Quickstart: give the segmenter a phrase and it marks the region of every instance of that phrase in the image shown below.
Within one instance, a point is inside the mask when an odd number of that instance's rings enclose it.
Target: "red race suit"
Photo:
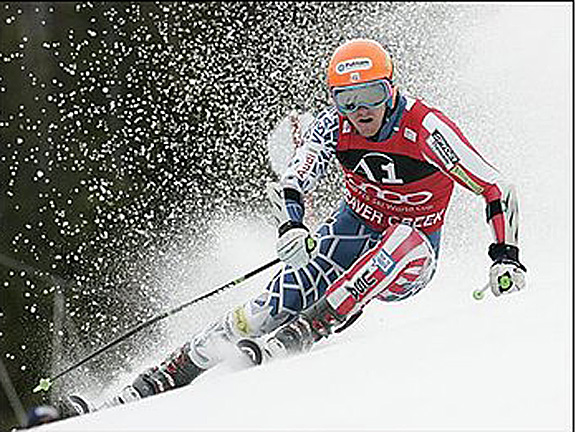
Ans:
[[[318,115],[306,134],[303,145],[298,148],[282,180],[284,187],[294,189],[303,194],[313,189],[318,179],[324,176],[329,160],[336,156],[343,170],[345,187],[344,199],[351,209],[367,224],[377,230],[383,230],[395,223],[409,224],[429,235],[442,227],[455,182],[476,194],[483,196],[487,204],[488,219],[496,243],[504,242],[506,226],[503,213],[496,211],[491,213],[490,209],[499,207],[502,191],[498,185],[499,173],[476,151],[456,125],[440,111],[427,105],[422,100],[400,95],[404,102],[396,107],[398,121],[391,134],[382,141],[368,139],[357,133],[349,120],[342,116],[332,107],[324,110]]]

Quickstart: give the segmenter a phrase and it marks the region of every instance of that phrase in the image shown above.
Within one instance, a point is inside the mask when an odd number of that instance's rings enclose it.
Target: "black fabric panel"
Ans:
[[[302,196],[297,190],[290,188],[284,188],[284,196],[286,200],[291,200],[295,201],[301,205],[303,205],[303,201]]]
[[[503,213],[503,209],[501,200],[497,199],[499,200],[492,201],[487,204],[486,209],[486,220],[489,221],[495,216],[499,214]]]
[[[366,150],[355,149],[355,150],[337,151],[337,158],[344,167],[364,177],[368,178],[365,167],[370,170],[370,174],[377,182],[381,182],[381,179],[386,179],[388,175],[382,168],[389,164],[394,164],[396,178],[401,179],[404,184],[415,182],[439,172],[437,168],[425,161],[420,160],[404,155]],[[363,164],[360,164],[363,158],[364,158]]]

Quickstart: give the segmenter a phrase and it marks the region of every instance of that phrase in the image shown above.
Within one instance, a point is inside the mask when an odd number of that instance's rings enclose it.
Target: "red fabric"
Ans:
[[[453,180],[439,172],[420,180],[405,184],[384,184],[369,180],[365,175],[355,173],[343,167],[346,188],[345,199],[352,209],[357,213],[372,227],[378,230],[382,230],[395,223],[406,223],[427,233],[435,232],[442,226],[445,214],[453,189]],[[356,133],[348,121],[341,117],[337,152],[351,150],[369,150],[386,154],[406,156],[422,162],[426,162],[421,147],[421,120],[428,111],[422,103],[416,103],[410,110],[404,112],[398,131],[389,139],[383,142],[373,142]],[[412,205],[400,202],[415,197],[416,201],[425,199],[429,192],[433,196],[420,205]],[[406,137],[404,132],[406,128],[416,132],[418,136],[418,142],[414,143]]]
[[[441,112],[426,105],[419,100],[415,100],[412,106],[404,111],[397,131],[388,139],[382,142],[373,142],[358,134],[349,121],[340,115],[339,136],[336,152],[339,157],[355,152],[367,155],[382,155],[381,167],[388,177],[378,180],[367,174],[361,165],[364,161],[359,162],[356,167],[346,166],[341,160],[345,184],[345,199],[348,204],[368,225],[377,230],[383,230],[395,223],[402,223],[410,225],[428,234],[436,231],[442,227],[455,182],[483,196],[486,202],[500,199],[502,193],[498,185],[475,175],[462,159],[448,166],[439,157],[437,151],[432,150],[428,141],[432,139],[428,130],[422,124],[425,117],[431,113],[457,136],[461,142],[458,150],[466,149],[475,158],[493,169],[490,164],[483,159],[453,122]],[[497,242],[504,240],[505,225],[495,217],[491,222]],[[418,179],[407,181],[396,177],[398,172],[411,172]],[[418,167],[425,167],[431,172],[423,178],[418,178]]]
[[[427,258],[421,254],[407,262],[403,261],[407,255],[424,242],[422,235],[414,229],[396,246],[390,245],[390,238],[400,226],[396,225],[385,231],[383,237],[375,247],[364,255],[349,269],[338,278],[329,288],[326,294],[329,302],[332,297],[332,302],[338,313],[342,315],[348,314],[358,303],[362,303],[374,290],[379,291],[387,290],[400,294],[406,289],[401,285],[394,285],[400,277],[412,282],[419,276],[418,272],[410,273],[405,272],[409,269],[421,267],[425,264]],[[400,269],[391,266],[389,271],[383,269],[375,263],[374,257],[383,252],[393,259],[394,266],[403,265]],[[404,231],[409,229],[403,226]],[[360,278],[362,283],[357,283]]]

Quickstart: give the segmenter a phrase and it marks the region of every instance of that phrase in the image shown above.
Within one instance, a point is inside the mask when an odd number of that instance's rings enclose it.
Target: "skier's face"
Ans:
[[[371,137],[377,134],[382,124],[386,109],[385,105],[375,108],[369,108],[362,106],[352,113],[347,114],[347,117],[351,122],[359,134],[365,137]]]

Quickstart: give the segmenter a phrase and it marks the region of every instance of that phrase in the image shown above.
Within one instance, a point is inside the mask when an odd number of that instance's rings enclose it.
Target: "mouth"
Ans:
[[[358,122],[364,124],[368,124],[372,122],[373,120],[373,118],[369,117],[367,118],[363,118],[358,120]]]

